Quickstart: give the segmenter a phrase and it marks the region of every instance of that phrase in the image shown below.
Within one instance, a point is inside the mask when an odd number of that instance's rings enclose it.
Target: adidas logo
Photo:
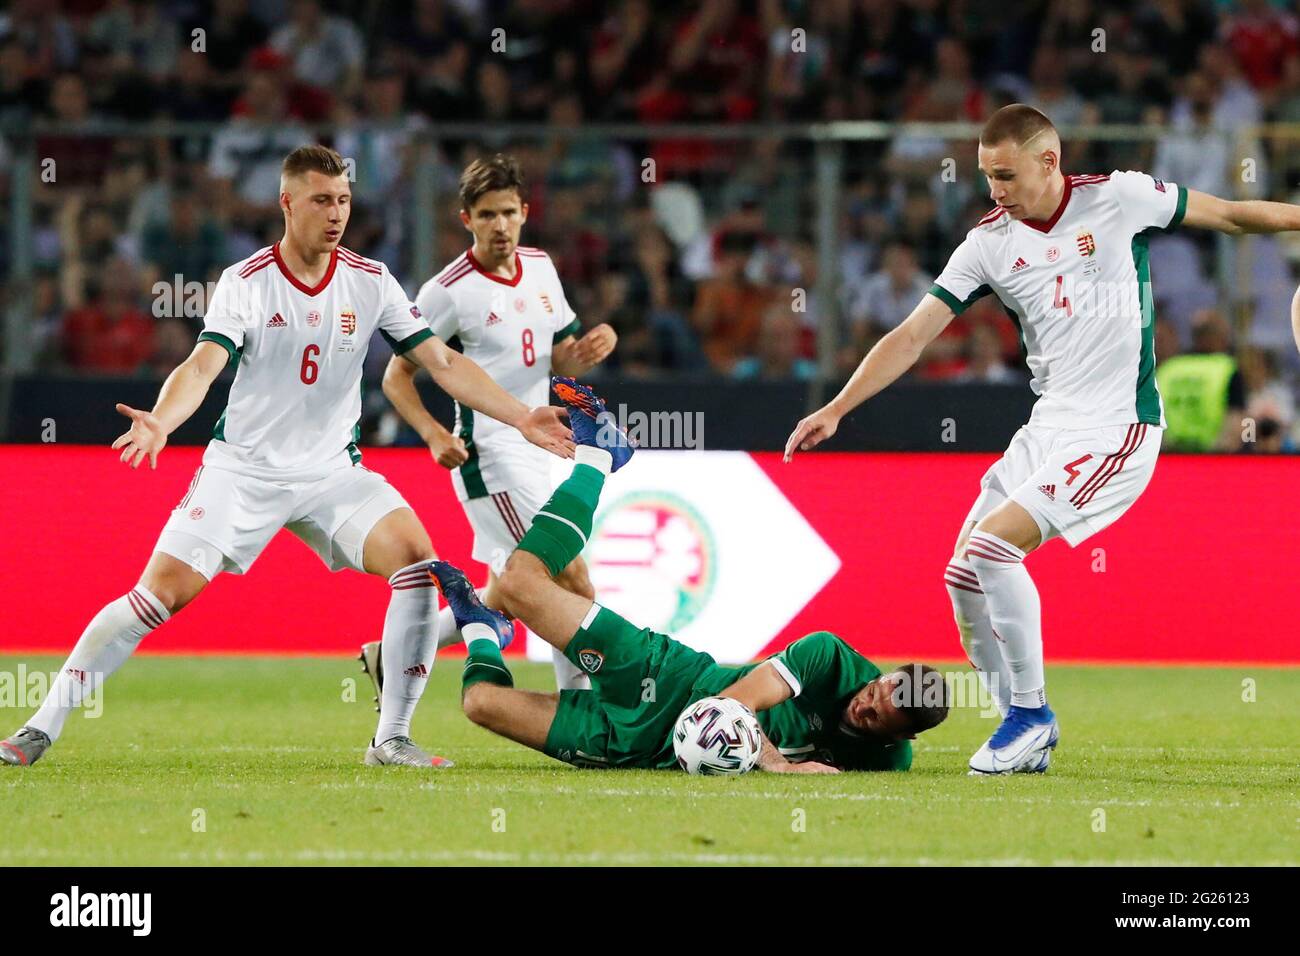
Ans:
[[[1038,490],[1046,496],[1051,501],[1055,500],[1055,484],[1045,484],[1047,485],[1040,486]]]
[[[287,323],[278,312],[266,323],[266,328],[280,328],[287,327]]]
[[[498,315],[494,312],[490,312],[485,324],[487,326],[491,326],[499,323],[502,321]]]
[[[404,672],[405,676],[411,677],[424,678],[428,678],[428,669],[421,663],[407,668]]]
[[[1028,267],[1028,262],[1022,257],[1018,257],[1010,270],[1012,274],[1016,273]]]

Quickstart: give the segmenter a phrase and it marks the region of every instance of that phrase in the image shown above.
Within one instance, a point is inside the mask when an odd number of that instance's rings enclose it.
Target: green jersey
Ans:
[[[571,639],[565,655],[592,677],[592,690],[562,691],[544,749],[550,756],[583,767],[675,768],[676,764],[670,735],[677,718],[689,703],[721,692],[758,666],[722,667],[710,655],[693,650],[668,636],[636,626],[605,608],[601,608]],[[830,632],[817,632],[799,639],[769,660],[790,687],[793,697],[757,716],[769,740],[791,761],[815,760],[847,770],[907,770],[912,762],[910,742],[891,743],[860,735],[843,723],[843,711],[853,695],[882,671]]]
[[[909,740],[893,743],[862,735],[842,720],[846,705],[861,688],[882,674],[878,667],[831,632],[815,632],[796,641],[768,660],[793,691],[793,697],[757,715],[763,730],[776,748],[791,762],[813,760],[847,770],[909,770],[913,753]],[[702,674],[691,699],[718,694],[760,664],[736,668],[716,667]]]

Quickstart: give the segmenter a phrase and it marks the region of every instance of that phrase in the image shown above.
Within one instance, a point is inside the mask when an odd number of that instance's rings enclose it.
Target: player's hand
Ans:
[[[837,767],[813,761],[805,761],[796,763],[790,763],[778,772],[814,774],[837,774],[841,772]]]
[[[456,435],[448,435],[444,438],[440,436],[434,439],[429,445],[431,455],[440,466],[450,470],[458,467],[468,461],[469,455],[466,445],[462,438]]]
[[[130,429],[115,440],[112,445],[113,450],[122,449],[121,461],[130,464],[134,470],[146,455],[149,459],[151,468],[155,469],[158,455],[166,445],[168,437],[166,430],[152,413],[135,409],[119,402],[115,407],[118,412],[131,419]]]
[[[528,441],[563,458],[572,459],[576,448],[572,433],[567,423],[567,413],[563,408],[547,405],[532,409],[519,430]]]
[[[831,411],[828,405],[800,421],[787,441],[784,452],[784,462],[790,462],[796,450],[808,450],[828,439],[836,433],[841,416]]]
[[[589,367],[599,364],[613,352],[617,342],[617,333],[608,323],[601,323],[590,330],[574,343],[573,356],[579,362]]]

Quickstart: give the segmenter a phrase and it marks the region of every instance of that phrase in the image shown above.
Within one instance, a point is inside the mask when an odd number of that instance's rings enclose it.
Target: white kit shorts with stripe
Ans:
[[[244,574],[282,527],[290,531],[319,556],[332,572],[346,568],[363,571],[363,552],[366,536],[385,515],[409,505],[384,477],[357,464],[312,481],[269,481],[206,465],[197,470],[187,493],[171,514],[154,549],[179,558],[210,580],[222,571]]]
[[[1152,479],[1161,444],[1162,430],[1156,425],[1134,424],[1082,429],[1052,428],[1029,424],[1022,427],[1014,436],[1003,456],[982,476],[980,493],[966,520],[978,522],[1008,498],[1017,502],[1036,519],[1044,541],[1059,534],[1072,548],[1113,523],[1137,500]]]
[[[472,558],[489,566],[493,572],[500,575],[509,557],[530,526],[537,513],[553,493],[553,487],[548,479],[498,493],[463,501],[462,505],[474,533]]]

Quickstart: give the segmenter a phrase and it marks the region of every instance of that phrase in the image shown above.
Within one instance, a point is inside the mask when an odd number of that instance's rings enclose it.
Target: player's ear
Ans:
[[[520,219],[521,223],[525,223],[527,221],[529,209],[529,204],[526,202],[521,202],[520,211]]]
[[[469,212],[463,208],[459,212],[460,219],[467,230],[472,232],[471,221]]]
[[[279,197],[279,206],[286,212],[291,211],[291,196],[289,192],[282,190]]]

